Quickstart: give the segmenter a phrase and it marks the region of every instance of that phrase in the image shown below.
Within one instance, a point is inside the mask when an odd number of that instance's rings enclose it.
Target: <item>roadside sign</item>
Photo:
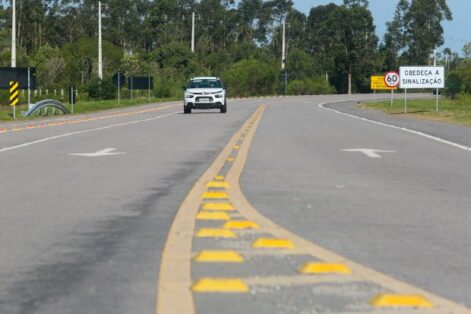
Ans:
[[[16,120],[16,106],[19,105],[19,82],[15,81],[10,81],[9,84],[9,97],[10,105],[13,109],[13,119]]]
[[[115,73],[112,77],[112,81],[115,87],[119,87],[120,88],[124,86],[126,82],[126,78],[124,74],[117,72],[119,73]]]
[[[14,106],[18,105],[19,101],[19,83],[15,81],[11,81],[10,83],[9,81],[9,88],[10,96],[9,98],[10,102],[10,106],[14,107]]]
[[[398,72],[394,71],[390,71],[390,72],[385,73],[384,79],[384,83],[389,87],[396,87],[399,85],[400,81],[400,77]]]
[[[132,76],[128,78],[128,89],[131,90],[142,90],[153,89],[153,77],[151,76],[142,76],[140,77],[136,76]]]
[[[424,66],[408,66],[404,67],[400,67],[400,89],[440,89],[445,87],[445,72],[444,67]]]
[[[383,76],[371,76],[371,89],[374,90],[388,90],[397,89],[397,87],[390,87],[385,84],[385,77]]]
[[[20,68],[0,67],[0,89],[7,90],[10,88],[9,84],[11,80],[19,83],[19,89],[27,90],[29,85],[29,89],[36,89],[36,68],[29,68]]]

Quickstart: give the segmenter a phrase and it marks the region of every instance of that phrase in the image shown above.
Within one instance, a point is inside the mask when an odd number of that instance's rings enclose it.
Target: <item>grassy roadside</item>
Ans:
[[[410,116],[421,119],[442,121],[450,123],[471,126],[471,95],[463,95],[454,100],[445,98],[441,98],[439,101],[439,112],[434,111],[436,110],[435,99],[408,100],[407,105],[407,115]],[[388,114],[395,115],[404,115],[404,100],[395,100],[393,106],[391,107],[390,101],[370,102],[360,104],[360,108],[380,110]]]
[[[180,99],[174,98],[152,98],[149,102],[149,99],[145,97],[140,98],[121,100],[119,105],[117,100],[84,101],[78,101],[74,106],[74,114],[81,114],[97,112],[105,110],[129,107],[134,106],[152,103],[171,101],[175,101]],[[0,121],[13,121],[13,111],[11,107],[7,106],[0,106]],[[25,118],[21,115],[21,111],[27,111],[27,105],[21,105],[16,108],[16,112],[17,120],[20,121],[35,119],[36,117]],[[70,110],[70,105],[65,104],[68,109]]]

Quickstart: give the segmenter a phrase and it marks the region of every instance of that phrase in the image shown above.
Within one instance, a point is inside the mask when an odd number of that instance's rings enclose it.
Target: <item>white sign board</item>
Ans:
[[[400,67],[400,89],[440,89],[445,87],[445,72],[444,67],[424,66],[409,66],[405,67]]]

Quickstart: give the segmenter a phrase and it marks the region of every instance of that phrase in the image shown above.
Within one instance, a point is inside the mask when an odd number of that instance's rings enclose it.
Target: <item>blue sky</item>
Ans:
[[[447,0],[448,4],[453,14],[453,21],[444,23],[445,35],[445,43],[444,47],[448,47],[457,52],[461,53],[462,48],[467,42],[471,42],[471,20],[470,16],[471,12],[471,0]],[[392,20],[398,0],[370,0],[370,10],[372,11],[374,18],[378,36],[382,38],[386,28],[385,23]],[[342,0],[292,0],[295,4],[295,8],[309,15],[310,8],[320,5],[327,4],[332,2],[338,4],[342,3]]]

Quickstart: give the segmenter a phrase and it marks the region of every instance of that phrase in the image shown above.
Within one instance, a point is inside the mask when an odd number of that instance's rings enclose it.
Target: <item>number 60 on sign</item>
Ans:
[[[387,72],[384,77],[384,81],[387,86],[393,88],[398,86],[400,82],[399,75],[399,73],[394,71],[390,71],[392,72]]]

